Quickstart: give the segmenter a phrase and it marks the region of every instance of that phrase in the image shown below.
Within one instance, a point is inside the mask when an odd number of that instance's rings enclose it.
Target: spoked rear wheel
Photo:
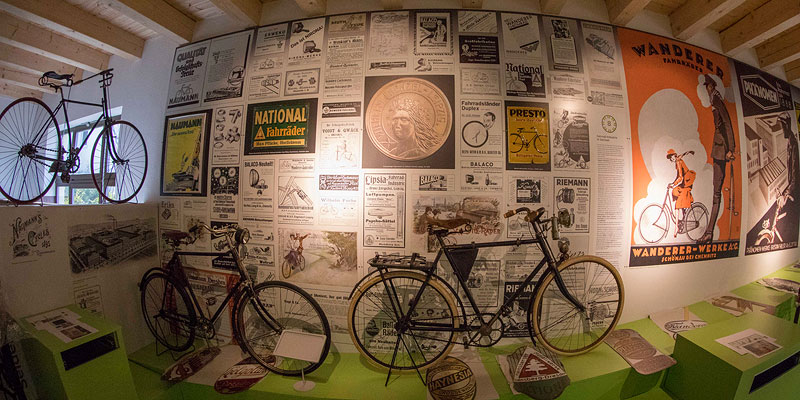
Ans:
[[[598,346],[615,327],[621,315],[624,303],[624,289],[621,277],[615,268],[606,260],[592,255],[571,258],[559,265],[558,269],[565,288],[585,309],[581,310],[568,300],[559,288],[554,274],[550,273],[543,280],[530,305],[528,316],[529,330],[532,338],[550,350],[563,355],[578,355],[589,351]]]
[[[169,349],[178,352],[188,349],[192,344],[196,335],[195,328],[197,323],[194,309],[191,305],[187,290],[181,285],[177,284],[175,280],[165,274],[156,272],[148,276],[141,285],[141,307],[147,326],[158,341]]]
[[[398,370],[426,369],[448,354],[454,345],[454,331],[459,325],[457,310],[454,299],[441,283],[436,279],[431,280],[421,295],[412,315],[399,324],[408,326],[398,336],[398,319],[394,309],[398,307],[401,314],[406,315],[413,300],[426,280],[424,275],[408,271],[394,271],[385,273],[383,278],[379,275],[365,282],[357,289],[351,302],[348,317],[349,330],[354,343],[359,352],[372,362],[383,367]],[[424,324],[428,324],[431,329],[425,329]],[[435,326],[438,330],[431,330]]]
[[[655,204],[650,204],[643,211],[639,218],[637,227],[642,238],[648,243],[656,243],[661,241],[667,234],[669,227],[670,217],[661,205]]]
[[[142,187],[147,171],[147,152],[143,137],[137,128],[127,121],[113,121],[100,135],[94,145],[91,158],[92,175],[95,185],[103,198],[114,203],[124,203],[133,199]]]
[[[709,218],[708,213],[705,207],[702,203],[696,202],[691,204],[691,206],[686,212],[684,219],[684,225],[687,236],[692,240],[695,241],[699,240],[705,232],[707,227]]]
[[[241,298],[236,314],[237,331],[243,347],[262,365],[277,374],[294,376],[312,372],[324,362],[330,347],[331,335],[329,324],[325,315],[318,303],[306,292],[300,288],[287,282],[267,281],[253,287],[254,295],[247,293]],[[306,361],[284,358],[276,360],[272,355],[283,331],[288,331],[317,334],[325,336],[325,341],[319,361],[314,363]]]
[[[44,102],[34,98],[22,98],[11,103],[0,115],[0,193],[15,203],[28,203],[36,201],[46,194],[54,182],[56,171],[51,171],[51,165],[62,157],[60,132],[54,114]]]

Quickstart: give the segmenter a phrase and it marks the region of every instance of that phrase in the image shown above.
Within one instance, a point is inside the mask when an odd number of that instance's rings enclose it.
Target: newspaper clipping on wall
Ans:
[[[168,91],[168,101],[167,108],[196,104],[200,103],[200,96],[203,91],[203,84],[206,70],[210,41],[204,41],[195,43],[176,49],[171,71],[170,84]]]
[[[245,77],[245,65],[251,37],[251,31],[245,31],[238,34],[229,35],[211,40],[209,51],[208,65],[205,77],[204,92],[204,102],[209,102],[242,97]]]
[[[364,195],[364,247],[381,247],[400,248],[405,247],[405,212],[406,174],[365,174]]]

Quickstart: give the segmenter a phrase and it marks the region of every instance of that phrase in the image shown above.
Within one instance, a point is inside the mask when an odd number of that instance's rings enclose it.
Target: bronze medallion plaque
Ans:
[[[402,78],[386,84],[377,91],[368,104],[366,112],[366,130],[370,139],[376,148],[386,156],[399,161],[415,161],[429,157],[439,149],[448,138],[453,121],[451,107],[446,96],[437,86],[426,80],[415,78]]]

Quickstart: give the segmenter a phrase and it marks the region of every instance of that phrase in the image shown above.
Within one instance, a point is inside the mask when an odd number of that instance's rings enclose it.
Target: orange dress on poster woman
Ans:
[[[688,168],[682,159],[683,155],[678,156],[673,149],[670,149],[667,154],[667,158],[675,162],[677,174],[675,179],[672,183],[672,193],[675,210],[690,208],[693,201],[693,197],[691,191],[696,175],[695,171]]]

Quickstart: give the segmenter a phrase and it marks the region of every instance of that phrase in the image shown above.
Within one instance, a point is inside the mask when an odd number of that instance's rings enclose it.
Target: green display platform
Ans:
[[[72,400],[89,399],[136,399],[137,395],[127,360],[125,348],[120,327],[74,305],[64,307],[79,315],[79,321],[89,325],[98,331],[67,343],[45,330],[38,330],[23,317],[17,321],[30,337],[22,340],[22,345],[39,397],[43,399],[68,399]]]
[[[800,367],[795,365],[778,377],[751,392],[755,376],[800,352],[800,327],[784,320],[761,312],[754,312],[679,334],[673,356],[679,363],[670,369],[665,379],[664,386],[666,391],[681,400],[723,400],[790,399],[800,397]],[[714,340],[749,329],[749,327],[774,338],[783,348],[770,355],[759,358],[749,355],[741,355]]]

